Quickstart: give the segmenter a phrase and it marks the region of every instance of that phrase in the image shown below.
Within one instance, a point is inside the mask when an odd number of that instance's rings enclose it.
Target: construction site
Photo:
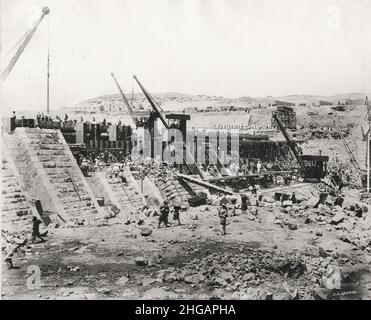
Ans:
[[[1,230],[2,236],[1,299],[229,299],[274,300],[367,300],[371,298],[371,250],[370,135],[371,107],[367,96],[344,98],[344,104],[335,96],[306,99],[273,97],[263,100],[210,99],[205,96],[170,97],[157,95],[143,84],[145,73],[133,77],[137,92],[128,95],[114,73],[109,74],[114,95],[95,98],[69,109],[51,110],[49,103],[49,68],[47,74],[47,108],[32,112],[2,114],[1,148]],[[24,37],[1,76],[5,81],[35,33],[52,12],[45,6],[39,18]],[[131,76],[120,71],[120,79]]]

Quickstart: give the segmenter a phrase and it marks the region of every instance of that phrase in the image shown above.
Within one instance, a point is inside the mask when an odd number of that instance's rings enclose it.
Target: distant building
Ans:
[[[365,100],[363,99],[345,99],[345,104],[348,105],[363,105],[365,104]]]
[[[333,105],[333,103],[328,101],[320,100],[319,101],[319,105],[322,106],[329,106]]]

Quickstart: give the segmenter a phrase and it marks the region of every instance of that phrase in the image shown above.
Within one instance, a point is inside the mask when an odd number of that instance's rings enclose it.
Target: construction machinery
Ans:
[[[196,163],[193,157],[187,148],[185,143],[183,146],[183,150],[179,150],[179,148],[175,142],[173,145],[178,153],[182,158],[185,165],[190,173],[196,172],[201,178],[205,177],[204,173],[200,167]],[[145,96],[152,107],[154,116],[160,119],[162,123],[167,130],[171,129],[165,115],[163,110],[150,94],[143,86],[140,82],[135,75],[133,77],[136,81]],[[184,115],[179,115],[179,120],[184,122]],[[183,132],[183,138],[187,137],[186,136],[186,132]],[[191,161],[191,165],[185,160],[188,159]],[[187,131],[186,130],[185,126],[183,131]]]
[[[111,75],[119,91],[125,105],[129,114],[129,115],[137,128],[143,126],[144,126],[150,115],[148,111],[138,111],[134,110],[133,105],[133,94],[131,100],[131,106],[119,84],[113,72]]]
[[[139,86],[145,96],[156,114],[163,124],[166,129],[169,129],[169,126],[167,121],[166,120],[164,112],[160,106],[153,98],[150,94],[143,86],[134,74],[133,77],[135,79]]]
[[[366,187],[367,183],[367,173],[363,170],[361,168],[354,154],[346,140],[342,133],[341,129],[339,127],[336,122],[334,120],[334,124],[337,131],[341,139],[349,157],[351,163],[355,170],[355,171],[359,178],[359,180],[362,186]],[[369,128],[365,135],[361,126],[363,137],[363,138],[367,140],[367,137],[369,134],[370,129]]]
[[[7,77],[12,70],[16,63],[35,33],[38,27],[44,18],[44,17],[50,13],[50,9],[47,7],[42,8],[42,13],[40,17],[34,24],[26,33],[20,40],[17,44],[21,42],[16,52],[5,69],[3,71],[1,77],[3,81],[5,81]]]
[[[150,94],[143,86],[134,74],[133,78],[135,79],[143,93],[149,102],[153,109],[156,114],[163,124],[166,129],[170,129],[169,123],[165,119],[173,119],[178,118],[178,120],[182,121],[185,115],[175,115],[177,114],[166,115],[161,107],[153,98]],[[216,164],[218,169],[222,175],[231,175],[230,171],[226,168],[215,150],[210,143],[206,145],[201,147],[205,148],[204,149],[209,160],[212,156],[216,160]],[[187,148],[186,143],[184,143],[185,150],[183,159],[189,158],[194,165],[191,167],[195,167],[196,171],[202,179],[205,179],[205,174],[203,171],[195,161],[193,157]],[[190,164],[186,164],[190,171],[190,172],[194,172],[189,165]],[[183,132],[183,137],[186,138],[186,132]],[[185,153],[188,155],[186,157]]]
[[[128,101],[117,80],[114,74],[115,73],[111,73],[111,75],[121,95],[125,105],[127,108],[128,112],[130,116],[133,120],[134,122],[134,114],[133,110]]]
[[[272,114],[273,119],[276,121],[278,126],[285,138],[288,145],[290,149],[294,155],[300,166],[305,179],[308,180],[319,180],[325,177],[327,169],[327,165],[329,158],[328,156],[316,155],[301,155],[297,149],[295,142],[291,139],[286,129],[274,111]]]

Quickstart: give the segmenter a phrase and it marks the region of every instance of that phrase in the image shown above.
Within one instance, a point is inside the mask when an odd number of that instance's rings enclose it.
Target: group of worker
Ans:
[[[263,171],[267,171],[263,166],[262,162],[259,159],[256,163],[252,161],[248,166],[245,162],[241,165],[239,165],[231,161],[229,163],[229,168],[233,174],[237,176],[242,175],[246,175],[259,174],[263,172]],[[220,175],[219,171],[216,165],[214,164],[210,164],[206,166],[206,171],[211,175],[215,177],[219,177]]]
[[[127,185],[128,182],[126,177],[125,168],[126,168],[125,164],[120,163],[116,163],[111,166],[112,177],[119,178],[122,184]]]
[[[241,209],[242,214],[247,214],[248,207],[252,205],[254,201],[245,194],[241,194],[241,206],[237,205],[237,199],[231,199],[231,205],[227,207],[227,202],[222,200],[218,208],[218,214],[220,225],[220,235],[226,235],[227,218],[236,215],[237,208]],[[166,227],[170,226],[169,225],[169,217],[170,211],[173,210],[173,215],[174,225],[177,221],[177,225],[181,225],[180,218],[180,213],[181,205],[173,205],[171,210],[169,203],[169,202],[165,200],[159,209],[160,212],[158,222],[158,228],[161,228],[162,223]],[[258,206],[261,199],[261,196],[255,200],[255,206]],[[254,210],[254,215],[257,215],[257,210]]]
[[[8,265],[8,269],[14,268],[13,263],[13,259],[14,253],[21,251],[21,252],[25,252],[25,247],[28,241],[27,237],[17,234],[12,235],[4,230],[3,229],[1,233],[6,245],[6,252],[4,262]],[[32,220],[32,226],[31,243],[35,243],[37,239],[40,239],[40,242],[45,242],[44,236],[47,236],[48,231],[41,233],[40,230],[40,225],[42,222],[40,219],[34,216]]]
[[[242,214],[248,214],[248,207],[254,207],[255,209],[250,211],[251,214],[256,215],[258,214],[257,208],[262,199],[262,195],[258,195],[257,198],[253,193],[253,196],[249,198],[244,192],[241,196],[241,203],[239,206],[237,203],[237,199],[231,199],[231,205],[227,206],[226,202],[221,203],[218,209],[218,214],[220,222],[220,229],[221,235],[225,235],[226,231],[227,217],[231,217],[236,215],[236,212],[238,208],[240,209]]]
[[[160,211],[158,223],[158,228],[160,228],[162,223],[163,225],[164,223],[165,227],[168,227],[169,225],[168,217],[171,210],[170,211],[170,207],[168,201],[165,200],[161,206],[159,210]],[[180,218],[180,212],[181,206],[179,205],[173,205],[172,208],[173,214],[173,218],[174,224],[176,221],[178,225],[181,225]]]
[[[36,118],[38,125],[40,121],[43,122],[53,121],[53,119],[51,115],[49,114],[44,115],[44,113],[37,113]],[[64,118],[64,122],[67,122],[69,118],[67,114],[65,114]],[[57,114],[56,116],[56,121],[61,122],[62,122],[62,120]]]

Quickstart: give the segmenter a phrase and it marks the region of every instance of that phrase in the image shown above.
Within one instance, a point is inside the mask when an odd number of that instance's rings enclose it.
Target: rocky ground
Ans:
[[[259,208],[251,207],[248,214],[242,214],[237,210],[237,215],[228,218],[227,236],[219,235],[219,222],[216,206],[206,205],[181,212],[182,225],[157,229],[157,217],[151,212],[134,217],[130,224],[120,214],[104,223],[93,226],[60,227],[51,229],[47,242],[30,245],[26,254],[16,253],[14,262],[17,269],[8,270],[2,264],[2,299],[162,299],[166,298],[183,299],[191,298],[274,299],[371,299],[371,252],[370,213],[365,208],[359,218],[353,208],[357,199],[350,190],[342,208],[333,206],[333,199],[329,198],[327,202],[315,209],[313,205],[318,198],[318,189],[314,186],[292,186],[296,192],[301,203],[295,204],[286,201],[283,205],[274,199],[273,192],[265,193]],[[30,264],[41,268],[41,287],[37,288],[27,285]],[[329,287],[328,281],[336,271],[341,275],[341,290]]]
[[[353,209],[356,202],[363,207],[357,190],[345,190],[345,209],[334,206],[333,199],[315,209],[313,205],[318,199],[318,185],[300,187],[296,186],[285,192],[300,192],[305,199],[300,203],[282,205],[273,199],[274,190],[268,190],[256,216],[254,207],[249,215],[241,215],[237,209],[237,215],[228,219],[227,236],[219,236],[219,221],[216,207],[211,205],[193,208],[181,213],[183,225],[157,229],[157,217],[143,217],[143,224],[126,224],[124,212],[109,220],[101,221],[95,226],[60,227],[51,229],[46,243],[30,245],[26,254],[16,254],[14,261],[19,268],[10,270],[2,263],[2,299],[32,298],[43,299],[82,299],[195,298],[288,299],[367,299],[371,298],[370,245],[371,211],[364,212],[360,218]],[[364,126],[365,106],[354,106],[346,112],[330,114],[330,107],[320,108],[317,116],[308,116],[308,108],[296,108],[299,126],[307,127],[313,120],[320,126],[331,126],[334,119],[342,126],[351,125],[351,134],[346,138],[360,165],[364,168],[365,158],[365,143],[362,139],[360,126]],[[315,139],[302,144],[304,153],[329,155],[332,162],[336,157],[346,164],[349,157],[341,140]],[[31,265],[40,266],[42,287],[38,289],[29,288],[26,283],[31,275],[26,272]],[[272,108],[252,110],[252,124],[269,124]],[[341,289],[328,289],[328,281],[337,270],[341,273]],[[141,236],[142,227],[149,227],[153,232],[147,236]],[[234,119],[233,114],[225,120]],[[107,114],[100,115],[107,118]]]

